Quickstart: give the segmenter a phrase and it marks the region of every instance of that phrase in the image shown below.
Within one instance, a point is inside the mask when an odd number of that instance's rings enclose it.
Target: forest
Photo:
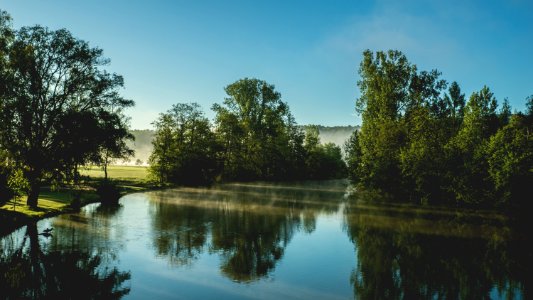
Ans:
[[[362,95],[356,100],[356,108],[362,119],[361,129],[352,135],[346,145],[349,177],[362,188],[379,190],[391,195],[398,201],[423,204],[447,205],[455,207],[496,208],[506,212],[510,210],[527,213],[530,206],[531,184],[533,180],[533,140],[530,133],[533,128],[533,96],[526,98],[525,112],[513,111],[506,98],[499,104],[493,93],[486,85],[466,98],[457,82],[447,83],[437,70],[419,71],[416,65],[410,63],[402,52],[365,51],[359,69],[360,79],[357,83]]]

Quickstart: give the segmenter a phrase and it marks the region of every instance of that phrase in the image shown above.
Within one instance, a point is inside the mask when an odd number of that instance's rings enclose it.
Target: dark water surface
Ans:
[[[228,184],[206,189],[185,188],[134,194],[123,197],[119,208],[105,209],[96,204],[87,206],[79,213],[50,218],[20,229],[0,240],[0,299],[28,298],[73,299],[101,298],[172,299],[412,299],[484,299],[526,299],[532,296],[532,252],[527,239],[514,233],[506,224],[505,218],[496,214],[415,207],[404,205],[375,205],[356,194],[350,193],[346,181],[327,181],[279,185],[266,183]],[[52,228],[52,236],[45,235],[47,228]]]

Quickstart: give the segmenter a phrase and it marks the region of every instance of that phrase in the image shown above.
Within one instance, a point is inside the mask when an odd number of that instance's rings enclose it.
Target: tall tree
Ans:
[[[161,183],[168,182],[191,185],[208,183],[214,180],[217,168],[216,154],[217,148],[215,137],[212,131],[210,123],[197,103],[180,103],[173,106],[167,113],[161,114],[159,119],[155,122],[156,132],[153,143],[154,149],[150,158],[150,173]]]
[[[460,129],[457,135],[452,138],[446,147],[451,161],[449,167],[455,169],[450,173],[452,184],[451,189],[459,201],[470,204],[479,205],[488,200],[491,192],[486,155],[486,150],[490,136],[494,134],[497,130],[499,122],[496,112],[497,106],[497,101],[489,88],[485,86],[478,92],[473,93],[465,107],[464,118]]]
[[[7,82],[2,92],[0,106],[1,141],[14,160],[25,166],[27,178],[30,184],[27,202],[30,207],[36,207],[42,178],[48,174],[64,167],[62,157],[65,150],[65,140],[61,138],[66,119],[73,115],[83,115],[95,121],[105,114],[114,115],[113,108],[133,106],[133,101],[124,99],[120,96],[118,91],[124,84],[122,76],[105,72],[102,67],[108,64],[109,60],[104,58],[101,49],[90,47],[88,43],[72,36],[70,32],[64,29],[54,31],[41,26],[22,27],[16,31],[13,40],[9,43],[7,56],[8,64],[2,71],[2,82]],[[93,132],[85,131],[84,141],[96,146],[102,146],[104,140]],[[78,155],[83,156],[93,152],[96,147],[90,149],[79,149]],[[113,123],[122,125],[123,119],[113,117]]]
[[[409,87],[411,79],[416,67],[410,64],[405,56],[400,51],[376,52],[375,54],[368,50],[363,53],[363,59],[360,65],[359,72],[361,78],[358,82],[361,95],[356,101],[356,109],[362,116],[362,126],[359,135],[359,140],[364,168],[360,173],[362,183],[374,187],[382,188],[399,186],[397,180],[400,176],[400,168],[399,157],[405,134],[399,120],[407,112],[410,105],[409,96]]]
[[[224,138],[225,144],[224,164],[223,177],[230,179],[254,179],[285,178],[288,174],[286,157],[291,152],[290,145],[294,142],[290,139],[297,137],[291,124],[292,117],[287,104],[281,100],[281,95],[275,90],[274,86],[264,81],[257,79],[244,78],[229,85],[224,89],[229,96],[224,100],[223,105],[214,104],[213,109],[217,114],[215,124],[217,135]]]

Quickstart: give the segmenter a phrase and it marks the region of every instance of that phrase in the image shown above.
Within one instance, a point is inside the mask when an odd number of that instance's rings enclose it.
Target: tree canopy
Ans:
[[[0,94],[0,145],[7,151],[10,158],[24,169],[26,178],[29,182],[28,205],[36,207],[41,181],[45,177],[66,177],[78,165],[100,159],[102,151],[109,151],[116,155],[123,155],[126,150],[122,140],[128,137],[126,119],[121,112],[123,108],[132,106],[134,102],[120,96],[119,91],[124,84],[122,76],[106,72],[103,67],[109,64],[109,59],[104,58],[102,49],[91,47],[87,42],[74,37],[67,29],[53,30],[41,26],[23,27],[18,30],[11,29],[8,15],[1,11],[0,31],[10,33],[3,36],[0,42],[0,83],[2,87]]]
[[[482,207],[518,207],[525,204],[521,199],[532,190],[525,182],[531,182],[533,172],[531,128],[532,99],[528,99],[529,111],[525,113],[512,113],[507,98],[498,111],[498,103],[491,90],[486,86],[471,95],[467,103],[457,82],[452,82],[446,91],[447,82],[441,79],[438,70],[420,71],[400,51],[377,52],[365,51],[359,70],[361,78],[358,83],[361,93],[355,105],[362,118],[361,130],[354,133],[346,146],[350,178],[362,187],[379,189],[391,193],[401,195],[400,198],[423,203],[442,203]]]
[[[343,178],[346,174],[346,167],[340,147],[330,143],[323,145],[319,142],[317,126],[305,132],[296,123],[286,103],[281,100],[281,96],[272,85],[262,80],[245,78],[228,85],[225,89],[228,96],[222,103],[212,106],[216,116],[213,126],[204,116],[198,104],[176,104],[166,113],[161,115],[155,123],[156,131],[154,142],[154,150],[150,159],[152,175],[161,183],[197,184],[211,182],[215,180],[278,180]]]

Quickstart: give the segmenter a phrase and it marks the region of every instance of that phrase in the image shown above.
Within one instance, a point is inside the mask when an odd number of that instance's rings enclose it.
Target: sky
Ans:
[[[523,111],[526,97],[533,94],[533,1],[525,0],[491,1],[417,1],[315,0],[249,1],[109,0],[74,1],[70,0],[0,0],[0,8],[11,14],[15,28],[39,24],[53,29],[66,28],[79,38],[104,51],[104,56],[112,60],[108,70],[124,76],[125,86],[121,94],[136,101],[136,106],[128,111],[133,129],[149,129],[158,115],[177,103],[199,102],[210,119],[214,117],[211,106],[225,99],[224,87],[241,78],[258,78],[274,84],[299,124],[358,125],[362,121],[353,108],[359,93],[357,86],[359,64],[364,50],[400,50],[421,70],[437,69],[448,82],[457,81],[467,96],[487,85],[501,103],[507,97],[514,109]]]

